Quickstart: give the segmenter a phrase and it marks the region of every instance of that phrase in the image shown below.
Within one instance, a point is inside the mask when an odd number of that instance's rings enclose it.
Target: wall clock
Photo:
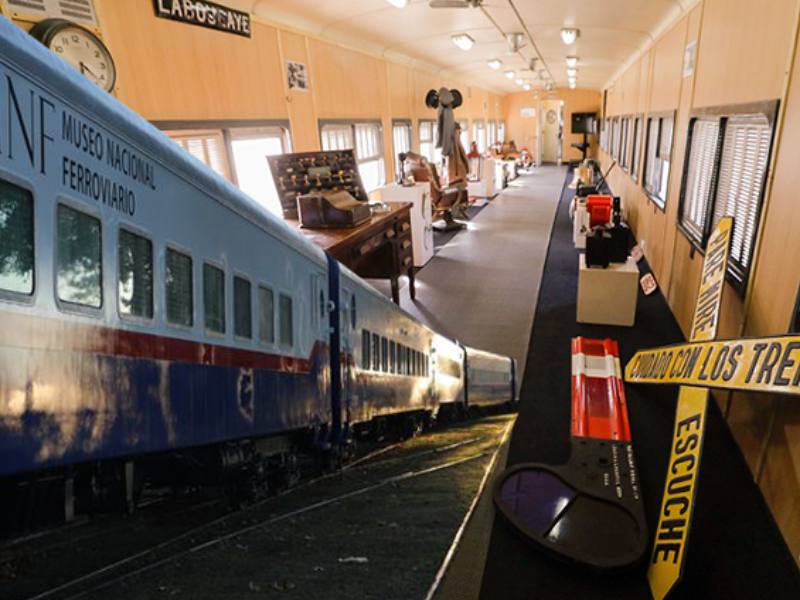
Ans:
[[[553,124],[556,122],[557,118],[556,112],[553,109],[549,110],[546,117],[548,122],[548,123]]]
[[[89,30],[73,22],[63,19],[47,19],[38,23],[31,29],[30,34],[48,48],[92,81],[109,92],[113,90],[116,79],[116,69],[112,56],[103,42]]]

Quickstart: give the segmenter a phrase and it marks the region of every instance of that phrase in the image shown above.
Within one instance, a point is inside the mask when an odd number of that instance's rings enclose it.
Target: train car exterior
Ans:
[[[470,407],[506,404],[513,404],[517,399],[516,364],[513,359],[468,347],[466,351],[467,391],[467,402]]]
[[[4,18],[0,21],[0,479],[61,467],[93,469],[98,463],[131,466],[136,460],[203,448],[225,469],[274,456],[293,457],[298,446],[335,457],[344,456],[355,429],[388,417],[401,416],[417,424],[446,408],[465,405],[467,387],[466,348],[423,325],[104,92]]]
[[[319,428],[331,420],[328,343],[328,264],[326,256],[221,178],[215,176],[152,127],[96,87],[75,77],[73,70],[6,20],[0,20],[0,322],[0,475],[98,459],[139,454],[281,432]]]

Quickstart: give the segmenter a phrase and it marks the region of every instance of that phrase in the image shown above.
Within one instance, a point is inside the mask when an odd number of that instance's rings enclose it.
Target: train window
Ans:
[[[267,343],[271,344],[275,342],[275,328],[274,315],[275,311],[274,302],[274,294],[271,288],[259,286],[259,338],[261,342]]]
[[[119,261],[118,282],[119,308],[121,315],[151,319],[153,315],[153,245],[149,239],[121,228],[119,232],[118,257]]]
[[[651,200],[661,209],[665,209],[667,199],[674,125],[674,112],[667,115],[657,115],[648,117],[647,140],[644,167],[644,188]]]
[[[372,335],[372,370],[376,371],[380,370],[381,357],[380,356],[380,338],[381,337],[374,333]]]
[[[0,290],[21,294],[32,295],[34,287],[34,235],[33,198],[31,193],[8,182],[0,181]]]
[[[690,124],[690,141],[691,145],[683,192],[683,199],[679,221],[690,238],[697,244],[703,244],[708,213],[709,194],[712,184],[715,167],[717,160],[717,150],[721,125],[718,119],[709,120],[697,119]]]
[[[251,284],[247,279],[234,275],[234,336],[245,339],[252,339],[252,288]]]
[[[749,276],[766,184],[767,173],[778,106],[777,100],[762,103],[720,107],[698,111],[690,122],[689,137],[687,144],[687,167],[684,172],[679,213],[679,227],[695,247],[703,249],[712,231],[724,216],[733,216],[734,220],[728,267],[728,280],[740,295],[744,294]]]
[[[631,160],[631,166],[630,170],[632,178],[636,181],[638,181],[641,150],[642,134],[642,117],[639,116],[634,119],[632,142],[633,146]]]
[[[412,151],[413,147],[412,140],[412,124],[410,120],[393,120],[393,133],[394,155],[397,156],[401,153],[406,153]]]
[[[389,348],[389,354],[390,358],[389,361],[390,373],[398,373],[397,356],[397,345],[395,341],[390,341]]]
[[[389,368],[388,360],[389,362],[388,343],[387,338],[383,337],[381,339],[381,359],[382,357],[381,365],[381,369],[384,373],[389,371],[388,366]]]
[[[293,312],[293,301],[291,296],[281,293],[279,298],[280,344],[284,346],[290,347],[294,345]]]
[[[416,375],[416,351],[410,348],[409,353],[409,375],[414,376]]]
[[[192,327],[194,311],[193,302],[193,272],[192,259],[188,256],[172,249],[167,247],[165,262],[166,267],[165,272],[166,318],[168,323],[186,327]]]
[[[362,332],[362,368],[365,370],[369,370],[371,365],[371,346],[370,348],[371,335],[368,330],[364,329]]]
[[[404,347],[400,345],[399,350],[399,355],[398,360],[399,364],[398,369],[399,374],[404,374],[405,372],[405,368],[404,351],[403,353]]]
[[[98,309],[102,304],[102,256],[101,221],[95,217],[60,204],[57,210],[57,280],[58,298],[64,302]]]
[[[225,276],[223,270],[206,263],[203,266],[203,288],[204,320],[206,329],[211,332],[215,333],[224,334],[226,330],[225,307]]]

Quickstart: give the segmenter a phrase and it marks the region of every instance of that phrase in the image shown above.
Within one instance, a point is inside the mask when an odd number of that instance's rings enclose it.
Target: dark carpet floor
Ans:
[[[555,220],[531,337],[527,367],[522,379],[520,411],[510,443],[508,466],[524,462],[566,463],[570,450],[571,338],[579,335],[591,338],[610,338],[618,340],[623,367],[638,349],[679,342],[684,339],[661,292],[645,297],[640,290],[634,328],[577,324],[576,319],[578,252],[572,244],[572,228],[567,206],[575,191],[564,188]],[[700,470],[694,518],[683,580],[670,600],[701,599],[800,599],[800,573],[715,401],[710,401],[704,452]],[[647,563],[624,575],[598,575],[549,559],[516,537],[504,523],[495,519],[481,592],[482,600],[547,599],[651,599],[646,577]],[[655,530],[669,456],[678,388],[627,384],[626,390],[632,434],[650,534]],[[640,270],[650,269],[643,259]],[[571,170],[565,181],[571,181]]]

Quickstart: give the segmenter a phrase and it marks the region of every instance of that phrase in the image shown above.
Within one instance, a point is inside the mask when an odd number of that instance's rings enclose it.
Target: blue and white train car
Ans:
[[[193,464],[234,472],[266,472],[262,463],[292,465],[297,448],[333,457],[343,454],[355,429],[368,427],[376,418],[399,416],[417,421],[465,401],[465,347],[425,327],[102,90],[0,16],[0,484],[25,481],[26,474],[62,473],[64,478],[95,478],[100,468],[123,474],[125,493],[130,495],[132,466],[141,458],[191,456]]]
[[[76,77],[71,68],[8,21],[0,17],[0,357],[0,476],[55,466],[325,426],[331,421],[328,304],[328,260],[326,255],[93,84]]]

